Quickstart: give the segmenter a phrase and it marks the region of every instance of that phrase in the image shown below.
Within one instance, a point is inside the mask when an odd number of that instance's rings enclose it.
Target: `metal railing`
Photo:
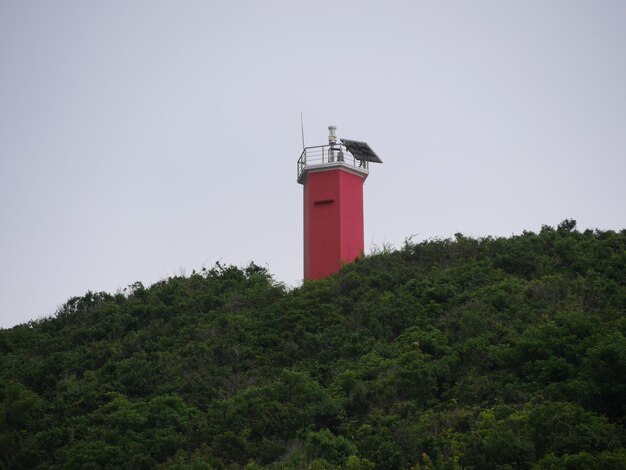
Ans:
[[[357,160],[348,150],[344,145],[338,144],[333,145],[327,145],[308,147],[304,149],[297,163],[297,175],[298,180],[306,168],[329,165],[333,165],[340,163],[367,171],[368,171],[368,160]]]

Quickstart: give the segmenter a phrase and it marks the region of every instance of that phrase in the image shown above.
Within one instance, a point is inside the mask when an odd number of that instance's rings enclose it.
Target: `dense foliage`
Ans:
[[[221,265],[184,277],[173,277],[147,288],[138,282],[119,294],[91,293],[70,300],[53,317],[0,331],[0,468],[160,468],[164,469],[279,468],[347,469],[566,468],[626,468],[624,423],[626,403],[626,231],[576,231],[575,221],[566,220],[557,227],[507,238],[432,240],[372,255],[347,266],[331,278],[288,290],[255,264],[244,269]]]

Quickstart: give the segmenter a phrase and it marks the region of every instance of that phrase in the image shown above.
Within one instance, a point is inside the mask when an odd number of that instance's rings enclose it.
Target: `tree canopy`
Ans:
[[[51,317],[0,331],[0,468],[97,468],[224,469],[295,468],[299,469],[626,468],[625,432],[626,394],[626,231],[577,231],[575,221],[567,220],[558,225],[508,238],[469,238],[457,233],[454,239],[434,239],[367,256],[348,265],[332,277],[287,290],[263,268],[252,264],[244,268],[220,265],[146,286],[138,282],[117,294],[91,292],[69,300]]]

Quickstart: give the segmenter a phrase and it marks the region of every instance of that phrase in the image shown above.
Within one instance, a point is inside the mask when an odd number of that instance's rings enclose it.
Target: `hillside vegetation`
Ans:
[[[626,469],[625,431],[626,391],[626,231],[576,231],[575,222],[567,219],[558,226],[507,238],[457,238],[405,244],[402,249],[371,255],[343,268],[336,276],[288,290],[257,265],[241,268],[220,265],[144,287],[140,282],[117,294],[91,293],[69,300],[53,317],[0,331],[0,468],[256,469],[260,468],[333,469],[579,468]]]

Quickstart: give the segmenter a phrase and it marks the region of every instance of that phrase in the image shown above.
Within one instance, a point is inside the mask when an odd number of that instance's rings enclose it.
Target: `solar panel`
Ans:
[[[341,141],[348,150],[357,160],[361,160],[378,163],[383,163],[382,161],[375,153],[366,142],[355,141],[353,140],[341,139]]]

